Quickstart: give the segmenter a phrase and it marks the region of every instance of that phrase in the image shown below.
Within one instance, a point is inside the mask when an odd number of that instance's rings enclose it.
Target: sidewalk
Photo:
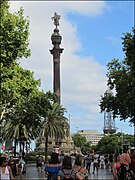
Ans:
[[[38,172],[35,165],[27,165],[26,170],[26,174],[23,175],[23,179],[26,180],[39,180],[41,179],[44,180],[42,179],[46,180],[47,178],[46,179],[44,171],[40,172]],[[104,180],[113,180],[113,176],[111,172],[106,172],[106,170],[104,169],[99,169],[98,175],[97,173],[93,174],[90,173],[89,175],[89,179],[92,180],[99,180],[97,179],[101,180],[99,179]]]
[[[104,180],[113,180],[114,178],[113,179],[113,174],[110,172],[106,172],[106,170],[104,169],[99,169],[98,175],[97,173],[93,174],[90,173],[89,175],[89,179],[93,179],[92,180],[96,179],[99,180],[97,179],[101,180],[99,179]]]

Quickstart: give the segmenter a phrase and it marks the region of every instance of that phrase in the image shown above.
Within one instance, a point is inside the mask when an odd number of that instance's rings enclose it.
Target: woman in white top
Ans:
[[[93,175],[96,169],[97,173],[98,174],[99,165],[99,161],[100,155],[95,152],[94,158],[94,162],[93,173]]]
[[[14,179],[10,166],[7,165],[8,161],[7,161],[6,157],[0,157],[0,179],[3,180],[14,180]]]

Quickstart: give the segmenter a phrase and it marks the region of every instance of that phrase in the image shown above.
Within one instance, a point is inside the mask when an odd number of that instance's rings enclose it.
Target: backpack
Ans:
[[[73,170],[72,169],[71,173],[67,173],[62,170],[62,171],[64,175],[62,179],[65,180],[75,180],[75,174],[72,174]]]
[[[122,163],[121,164],[121,165],[118,170],[117,172],[117,176],[118,180],[128,180],[129,178],[129,172],[128,174],[129,170],[129,169],[127,165]]]

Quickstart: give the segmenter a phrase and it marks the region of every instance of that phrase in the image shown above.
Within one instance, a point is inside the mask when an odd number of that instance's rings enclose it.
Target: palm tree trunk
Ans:
[[[17,142],[15,138],[14,143],[14,156],[16,156],[16,148]]]
[[[46,135],[45,140],[45,164],[47,162],[47,158],[48,148],[48,135]]]
[[[22,152],[21,145],[21,140],[19,143],[20,154]]]
[[[22,145],[22,155],[24,159],[25,153],[24,151],[25,147],[25,142],[23,140]]]

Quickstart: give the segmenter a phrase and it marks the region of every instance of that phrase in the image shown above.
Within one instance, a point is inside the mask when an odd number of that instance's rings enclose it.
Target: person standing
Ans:
[[[131,159],[129,155],[127,150],[125,149],[124,149],[122,154],[120,156],[120,160],[121,166],[120,167],[121,171],[119,175],[119,178],[123,180],[124,179],[126,178],[124,177],[130,178],[127,176],[131,175],[129,173],[129,166],[131,163]]]
[[[59,155],[59,159],[62,164],[64,158],[64,154],[61,150],[61,154]]]
[[[115,157],[113,165],[113,173],[114,179],[118,180],[116,179],[118,179],[118,175],[117,174],[120,167],[121,166],[120,161],[120,155],[115,155]]]
[[[39,170],[42,171],[43,167],[42,161],[43,163],[43,158],[39,155],[38,159],[37,160],[37,166],[38,172]]]
[[[131,164],[131,160],[130,155],[129,155],[127,150],[126,149],[122,151],[124,152],[120,155],[120,163],[123,164],[127,165],[129,168],[129,164]]]
[[[113,154],[110,154],[109,157],[109,162],[111,170],[112,173],[113,170],[113,160],[114,162],[113,158]]]
[[[59,160],[58,153],[54,152],[53,151],[51,155],[51,159],[49,163],[49,164],[46,165],[44,170],[45,172],[45,176],[47,176],[47,180],[57,179],[58,177],[58,173],[62,167],[62,166]]]
[[[7,164],[11,167],[12,173],[15,179],[16,173],[17,175],[17,170],[15,161],[12,156],[11,158],[10,156],[9,164]]]
[[[134,173],[135,175],[135,149],[133,149],[132,148],[130,157],[131,159],[131,163],[129,164],[130,168]]]
[[[103,169],[104,169],[105,162],[103,161],[105,160],[104,155],[101,155],[100,158],[100,168]]]
[[[11,168],[12,167],[8,166],[8,162],[6,158],[7,157],[0,157],[0,179],[3,180],[14,180],[14,179]]]
[[[76,157],[75,164],[76,165],[72,168],[78,171],[79,175],[83,177],[83,179],[88,180],[88,170],[84,167],[83,166],[83,157],[82,156],[78,154]]]
[[[104,158],[106,172],[109,172],[109,164],[108,155],[105,155],[105,160]]]
[[[100,155],[99,154],[95,152],[94,159],[94,163],[93,173],[94,175],[96,169],[97,173],[98,174],[99,165],[99,161]]]
[[[82,180],[83,180],[83,179],[82,175],[81,177],[77,170],[73,169],[72,165],[72,161],[70,156],[65,156],[63,160],[62,167],[63,168],[59,171],[58,176],[58,180],[71,179],[76,180],[74,179]]]
[[[92,158],[90,154],[88,154],[85,158],[86,168],[90,174],[90,168],[92,160]]]
[[[73,153],[69,156],[71,157],[72,167],[75,165],[76,154],[73,154]]]

